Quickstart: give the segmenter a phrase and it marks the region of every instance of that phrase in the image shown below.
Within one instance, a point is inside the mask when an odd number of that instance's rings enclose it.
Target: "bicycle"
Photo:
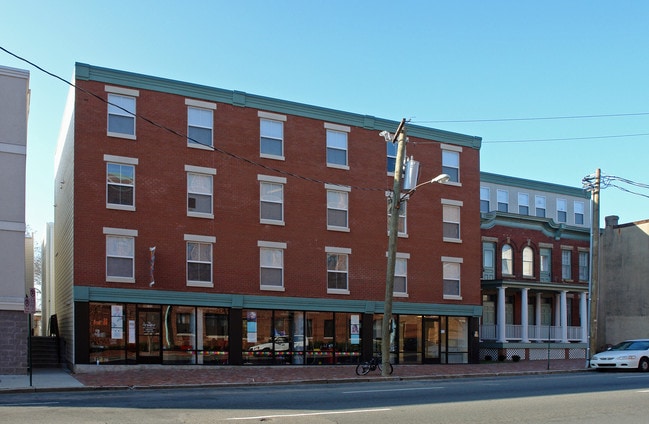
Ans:
[[[371,360],[359,363],[356,368],[356,374],[360,376],[361,375],[365,375],[372,371],[376,370],[378,368],[382,373],[382,359],[378,356],[374,356]],[[393,372],[393,367],[391,363],[388,363],[388,373],[390,376]]]

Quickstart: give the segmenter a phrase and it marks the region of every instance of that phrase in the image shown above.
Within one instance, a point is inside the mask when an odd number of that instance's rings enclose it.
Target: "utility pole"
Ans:
[[[396,250],[398,231],[399,210],[401,205],[401,184],[405,151],[406,138],[405,119],[402,119],[394,136],[397,137],[397,151],[395,165],[393,187],[390,200],[390,214],[388,226],[389,234],[387,260],[386,285],[385,291],[384,312],[382,324],[382,341],[381,345],[382,365],[382,376],[389,376],[388,370],[390,359],[391,334],[392,326],[392,311],[395,267],[396,259]]]
[[[598,330],[598,323],[597,316],[598,312],[599,272],[599,246],[600,230],[599,226],[600,216],[600,204],[599,206],[601,172],[599,168],[596,171],[594,184],[592,188],[592,223],[591,230],[592,234],[591,255],[591,270],[590,293],[590,330],[589,351],[588,360],[597,352],[598,342],[597,338]]]

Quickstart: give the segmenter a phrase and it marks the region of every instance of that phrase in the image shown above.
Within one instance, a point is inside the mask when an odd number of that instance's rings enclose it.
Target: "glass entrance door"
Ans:
[[[423,343],[424,347],[423,358],[423,363],[440,363],[440,321],[438,317],[424,317],[423,322]]]
[[[162,363],[161,326],[161,310],[157,308],[138,309],[137,315],[138,317],[137,338],[138,342],[137,355],[137,363]]]

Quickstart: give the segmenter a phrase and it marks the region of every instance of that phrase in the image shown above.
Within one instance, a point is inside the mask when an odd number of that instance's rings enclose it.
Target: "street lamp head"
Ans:
[[[379,133],[379,136],[384,137],[385,141],[387,142],[391,142],[393,141],[393,137],[392,134],[385,130]]]
[[[445,183],[450,180],[450,176],[447,174],[440,174],[429,181],[429,183],[441,183],[441,184]]]

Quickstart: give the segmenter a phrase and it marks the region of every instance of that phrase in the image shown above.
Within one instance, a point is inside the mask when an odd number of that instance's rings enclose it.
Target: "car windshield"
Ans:
[[[624,341],[612,347],[610,350],[624,351],[627,350],[649,350],[649,341]]]

